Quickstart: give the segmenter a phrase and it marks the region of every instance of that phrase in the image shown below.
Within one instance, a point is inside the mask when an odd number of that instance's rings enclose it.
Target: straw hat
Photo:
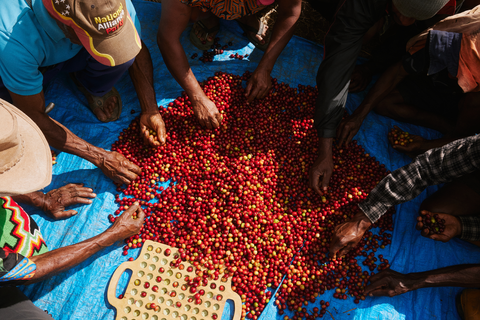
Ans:
[[[0,98],[0,196],[16,195],[28,193],[39,190],[48,185],[51,181],[52,160],[49,146],[43,134],[37,125],[25,114],[17,108]]]

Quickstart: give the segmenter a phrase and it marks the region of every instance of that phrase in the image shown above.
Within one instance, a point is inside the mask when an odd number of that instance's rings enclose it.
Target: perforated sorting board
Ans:
[[[185,277],[196,277],[195,267],[188,262],[182,261],[183,268],[171,266],[171,262],[177,260],[179,256],[178,249],[159,243],[147,240],[143,245],[140,255],[136,260],[122,263],[113,274],[108,287],[107,296],[109,303],[116,308],[116,320],[135,320],[139,319],[160,320],[206,320],[215,319],[220,320],[227,300],[233,300],[235,310],[233,320],[241,319],[242,303],[240,296],[232,291],[230,281],[224,282],[220,279],[216,281],[210,280],[206,286],[197,286],[197,293],[202,289],[206,292],[200,297],[201,303],[197,304],[194,298],[195,293],[191,293]],[[115,295],[120,276],[127,270],[131,270],[132,274],[127,286],[124,296],[121,300]],[[159,307],[157,311],[153,309],[147,309],[147,304],[153,304]],[[165,253],[168,248],[171,252],[167,257]],[[156,282],[158,275],[162,278],[160,282]],[[149,287],[145,288],[145,282],[149,282]],[[215,288],[212,288],[211,284],[215,284]],[[190,267],[194,270],[189,271]],[[193,301],[189,302],[190,297]]]

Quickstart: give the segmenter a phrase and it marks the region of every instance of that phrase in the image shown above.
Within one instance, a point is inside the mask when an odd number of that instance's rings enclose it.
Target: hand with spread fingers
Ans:
[[[65,210],[67,206],[78,204],[90,204],[93,202],[88,198],[95,198],[96,195],[91,188],[84,187],[82,183],[76,184],[71,183],[59,188],[50,191],[43,196],[43,205],[41,206],[42,210],[48,214],[51,218],[58,219],[65,219],[77,214],[77,210]]]
[[[462,231],[462,226],[459,218],[455,216],[447,214],[438,213],[438,218],[445,220],[445,227],[443,232],[438,233],[434,233],[430,232],[427,228],[424,228],[424,223],[425,215],[428,214],[432,216],[436,214],[425,210],[422,210],[417,220],[418,221],[416,226],[417,230],[421,230],[422,236],[438,241],[447,242],[453,238],[461,235]]]
[[[141,168],[136,165],[128,160],[121,154],[115,151],[105,151],[100,159],[94,162],[102,171],[104,174],[115,182],[121,184],[129,184],[136,179],[141,172]]]
[[[407,275],[394,271],[390,269],[387,269],[375,275],[370,278],[370,284],[365,288],[364,295],[377,296],[387,296],[391,297],[405,293],[409,291],[413,290],[413,285],[414,279],[413,279]]]
[[[166,133],[165,124],[162,117],[159,112],[154,112],[148,113],[142,112],[140,119],[140,130],[145,144],[155,147],[163,145],[166,143]],[[153,134],[149,133],[151,129],[155,133]]]
[[[333,258],[342,257],[348,253],[352,249],[356,247],[363,237],[365,232],[370,227],[372,223],[369,219],[364,213],[360,211],[352,219],[341,224],[335,227],[334,233],[330,247],[329,255]]]
[[[198,101],[192,103],[193,110],[195,115],[203,127],[213,130],[220,126],[222,122],[223,118],[219,112],[215,104],[209,99],[205,95],[205,97]]]
[[[257,68],[253,73],[250,78],[247,84],[245,95],[250,103],[252,101],[255,99],[261,99],[265,97],[269,92],[272,86],[270,73],[265,70]]]
[[[348,146],[348,145],[359,130],[363,122],[364,118],[355,114],[352,114],[341,121],[341,122],[337,129],[337,139],[340,147],[343,145]]]

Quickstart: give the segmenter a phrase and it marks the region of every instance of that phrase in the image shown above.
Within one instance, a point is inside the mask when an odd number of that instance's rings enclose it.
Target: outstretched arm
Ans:
[[[341,122],[337,130],[337,135],[340,146],[344,143],[347,145],[353,138],[358,131],[365,118],[370,112],[374,108],[409,74],[404,69],[401,62],[398,62],[386,70],[375,84],[374,86],[369,92],[366,97],[353,113]]]
[[[112,245],[117,241],[122,240],[138,233],[144,222],[144,214],[139,205],[135,204],[118,217],[112,227],[97,236],[76,244],[58,249],[36,256],[30,258],[31,262],[35,263],[36,267],[35,275],[26,284],[40,281],[63,271],[69,269],[82,262],[97,252],[107,247]],[[136,212],[136,218],[131,217]]]
[[[292,37],[294,32],[294,27],[301,13],[301,0],[279,0],[278,3],[277,13],[278,13],[277,19],[273,29],[269,44],[260,62],[247,83],[246,94],[248,101],[252,101],[257,98],[262,98],[267,95],[271,87],[271,80],[270,75],[276,61],[281,53]]]
[[[377,296],[388,296],[392,297],[404,293],[422,288],[451,286],[460,287],[476,287],[480,286],[480,265],[475,265],[459,265],[418,273],[403,274],[390,270],[385,270],[377,274],[370,278],[370,284],[365,289],[364,295]]]
[[[153,146],[159,146],[165,144],[166,140],[166,131],[164,122],[158,110],[153,80],[153,66],[150,53],[144,42],[142,40],[142,49],[136,57],[134,62],[129,69],[129,73],[137,93],[142,111],[142,114],[140,120],[140,126],[141,134],[145,142]],[[156,140],[152,134],[151,136],[149,130],[153,130],[156,134],[157,139]]]
[[[175,79],[186,92],[192,104],[193,110],[201,125],[209,129],[217,128],[220,125],[222,118],[215,104],[206,96],[195,77],[190,67],[185,53],[180,41],[180,37],[188,23],[193,9],[177,0],[164,0],[162,3],[162,9],[159,27],[157,35],[157,42],[166,65],[172,75]]]
[[[135,179],[141,172],[140,168],[129,161],[119,153],[115,152],[109,152],[101,148],[96,147],[77,136],[64,126],[51,118],[45,112],[45,103],[43,91],[38,94],[26,96],[16,94],[10,91],[10,94],[13,100],[14,105],[28,115],[40,128],[51,146],[59,150],[76,155],[92,163],[98,167],[110,178],[116,182],[128,184]]]

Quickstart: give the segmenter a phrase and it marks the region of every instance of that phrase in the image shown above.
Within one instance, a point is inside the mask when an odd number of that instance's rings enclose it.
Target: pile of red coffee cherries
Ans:
[[[181,260],[190,262],[196,267],[206,271],[209,278],[232,281],[232,287],[243,300],[242,318],[257,319],[272,297],[271,289],[279,288],[274,301],[282,315],[287,309],[293,312],[292,319],[323,317],[330,303],[320,301],[320,308],[307,307],[327,290],[335,289],[334,298],[346,299],[351,295],[356,303],[365,298],[362,293],[376,265],[375,252],[391,243],[392,211],[388,212],[366,233],[360,244],[343,258],[333,260],[327,256],[334,226],[351,218],[359,209],[357,205],[387,173],[387,169],[355,142],[347,148],[333,148],[334,170],[327,193],[320,197],[308,188],[308,173],[318,153],[318,139],[313,120],[317,91],[315,87],[299,85],[296,89],[272,79],[271,92],[263,99],[247,103],[242,83],[251,77],[248,72],[241,76],[219,72],[202,83],[203,90],[216,105],[223,117],[222,126],[212,131],[201,128],[192,110],[190,100],[184,93],[165,108],[159,108],[168,130],[167,144],[157,148],[146,147],[138,133],[138,118],[129,125],[111,147],[142,168],[142,174],[126,188],[118,188],[116,198],[120,208],[114,213],[119,214],[134,202],[139,201],[147,214],[141,233],[125,240],[124,255],[131,249],[141,247],[143,242],[149,239],[182,249]],[[364,257],[371,272],[363,271],[360,265]],[[388,267],[388,260],[381,257],[382,268]],[[170,185],[166,188],[158,184],[168,181]]]

